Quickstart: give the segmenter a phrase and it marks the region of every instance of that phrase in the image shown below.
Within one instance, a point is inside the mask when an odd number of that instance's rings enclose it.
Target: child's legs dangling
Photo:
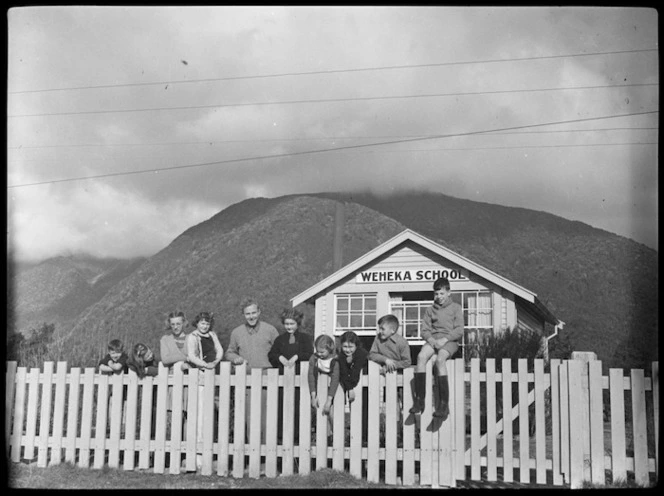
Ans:
[[[436,359],[436,365],[437,373],[435,379],[435,383],[438,393],[438,403],[435,408],[434,417],[442,418],[444,420],[449,416],[449,390],[448,375],[446,363],[449,357],[455,352],[458,347],[455,342],[448,342],[443,348],[439,349]]]
[[[427,343],[425,343],[418,354],[417,359],[417,363],[414,376],[413,398],[414,402],[413,406],[408,412],[415,414],[421,413],[424,409],[426,390],[426,365],[430,358],[434,355],[435,351],[433,347]]]

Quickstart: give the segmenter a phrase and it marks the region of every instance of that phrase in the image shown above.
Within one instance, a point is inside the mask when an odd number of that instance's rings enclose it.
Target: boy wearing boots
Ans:
[[[447,359],[454,355],[459,347],[457,341],[463,336],[464,322],[462,306],[451,300],[450,284],[448,278],[439,278],[434,283],[434,304],[425,311],[422,323],[421,336],[426,341],[418,354],[414,380],[414,404],[409,413],[420,414],[424,409],[426,390],[425,373],[427,361],[436,353],[436,363],[434,379],[434,385],[437,389],[439,401],[435,408],[434,417],[440,418],[444,421],[449,416],[449,389],[446,365]]]

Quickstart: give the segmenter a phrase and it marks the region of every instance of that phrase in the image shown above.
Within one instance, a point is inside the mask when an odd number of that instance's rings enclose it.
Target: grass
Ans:
[[[33,489],[299,489],[311,488],[322,489],[328,488],[345,489],[383,489],[395,487],[380,483],[371,483],[354,477],[347,473],[325,468],[307,475],[280,476],[275,478],[262,477],[258,479],[222,477],[216,475],[204,476],[193,473],[175,475],[167,474],[158,474],[145,470],[127,471],[105,467],[98,470],[80,468],[68,463],[44,468],[40,468],[33,464],[13,463],[8,466],[8,487],[20,489],[28,488]]]

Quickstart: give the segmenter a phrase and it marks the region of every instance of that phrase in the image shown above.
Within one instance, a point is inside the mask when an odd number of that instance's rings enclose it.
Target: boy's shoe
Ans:
[[[414,401],[413,407],[410,408],[409,411],[412,414],[419,414],[423,412],[424,408],[424,400],[421,398],[416,398]]]
[[[433,414],[434,417],[438,418],[442,418],[443,421],[447,419],[449,415],[449,408],[447,403],[442,402],[441,401]]]

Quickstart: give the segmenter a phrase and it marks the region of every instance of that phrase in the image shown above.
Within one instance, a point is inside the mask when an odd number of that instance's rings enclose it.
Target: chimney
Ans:
[[[336,271],[342,268],[343,260],[343,242],[345,219],[345,203],[340,201],[336,203],[334,229],[333,256],[333,271]]]

